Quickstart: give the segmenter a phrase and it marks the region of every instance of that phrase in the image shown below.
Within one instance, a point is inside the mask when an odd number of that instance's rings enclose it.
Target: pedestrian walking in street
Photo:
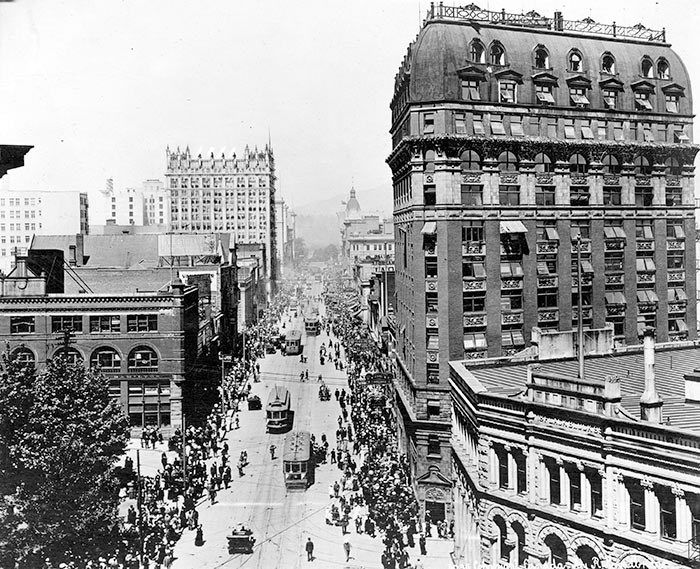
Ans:
[[[202,527],[200,524],[197,528],[195,540],[195,546],[202,546],[204,543],[203,532]]]
[[[340,487],[337,481],[338,480],[336,480],[333,485],[334,497],[337,498],[338,498],[340,489]]]
[[[226,489],[228,489],[231,481],[232,475],[231,470],[229,466],[226,466],[224,470],[223,477],[223,481]]]
[[[305,549],[307,553],[307,561],[313,561],[314,557],[313,558],[314,544],[310,537],[309,537],[305,545]]]
[[[273,444],[269,447],[271,459],[274,460],[275,458],[275,454],[276,446]]]
[[[343,546],[346,556],[346,562],[350,562],[349,561],[351,557],[351,545],[349,539],[346,539]]]
[[[342,534],[344,535],[348,533],[347,531],[348,521],[349,521],[347,515],[344,515],[341,521]]]
[[[355,523],[356,531],[357,535],[362,533],[362,525],[363,525],[361,516],[357,515],[355,518]]]
[[[425,535],[421,532],[419,536],[419,544],[420,552],[423,556],[427,555],[426,546],[426,539]]]

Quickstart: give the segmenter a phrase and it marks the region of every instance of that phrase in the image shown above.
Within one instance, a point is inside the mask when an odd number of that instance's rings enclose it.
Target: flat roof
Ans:
[[[700,431],[700,403],[686,402],[684,376],[700,368],[700,346],[679,348],[657,347],[655,355],[656,388],[663,401],[663,418],[669,420],[670,425],[676,428]],[[512,396],[524,391],[526,386],[528,365],[537,364],[540,372],[568,377],[578,377],[578,360],[574,358],[569,359],[480,365],[469,361],[452,362],[453,367],[467,370],[491,393]],[[641,349],[624,353],[587,357],[585,361],[584,380],[604,382],[607,375],[619,376],[622,395],[622,405],[633,417],[640,418],[639,399],[644,390],[644,355]]]

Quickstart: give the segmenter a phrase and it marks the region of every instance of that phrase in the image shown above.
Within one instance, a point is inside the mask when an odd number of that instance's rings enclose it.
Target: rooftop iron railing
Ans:
[[[565,20],[561,12],[556,11],[553,18],[545,17],[533,10],[523,14],[508,13],[504,10],[498,11],[493,11],[482,9],[474,3],[466,6],[448,6],[441,3],[431,3],[426,21],[435,20],[465,20],[513,26],[554,30],[634,39],[665,43],[665,28],[660,31],[647,28],[640,23],[633,26],[619,26],[614,22],[610,24],[599,23],[589,17],[582,20]]]

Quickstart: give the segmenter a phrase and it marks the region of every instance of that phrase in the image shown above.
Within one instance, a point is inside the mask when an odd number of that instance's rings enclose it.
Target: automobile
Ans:
[[[272,343],[267,343],[266,346],[266,353],[271,354],[277,353],[276,352],[276,348],[274,344]]]
[[[248,405],[248,409],[251,410],[258,410],[262,409],[262,403],[260,398],[256,395],[252,395],[247,398]]]
[[[255,541],[256,541],[251,532],[253,531],[241,525],[240,526],[232,530],[231,535],[227,536],[229,554],[240,553],[252,553]]]

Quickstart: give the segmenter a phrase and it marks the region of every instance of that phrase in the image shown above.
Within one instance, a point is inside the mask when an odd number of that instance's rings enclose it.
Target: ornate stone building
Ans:
[[[453,454],[455,479],[455,560],[458,567],[490,567],[555,566],[621,569],[668,569],[698,565],[700,558],[700,352],[697,346],[656,351],[650,329],[643,352],[638,348],[623,354],[588,358],[582,378],[578,373],[578,362],[572,359],[532,364],[492,365],[470,361],[451,362],[454,392]]]
[[[530,346],[533,327],[563,331],[576,329],[579,286],[583,308],[581,315],[585,329],[612,327],[617,346],[638,344],[644,327],[655,326],[660,342],[696,339],[696,289],[693,210],[694,202],[692,120],[690,81],[682,61],[666,41],[665,34],[637,26],[630,28],[564,20],[560,12],[552,20],[532,12],[522,15],[434,4],[400,67],[391,104],[393,150],[387,160],[393,172],[397,300],[397,402],[405,443],[416,477],[416,488],[421,501],[430,488],[434,515],[449,505],[450,408],[448,361],[513,355]]]
[[[178,233],[205,233],[228,232],[234,235],[237,244],[260,244],[264,247],[265,266],[268,294],[273,291],[277,278],[278,248],[275,203],[275,168],[272,148],[267,144],[263,151],[251,150],[246,146],[242,156],[222,154],[216,158],[211,151],[209,156],[193,156],[188,148],[172,152],[167,148],[166,188],[170,190],[171,216],[171,231]]]

